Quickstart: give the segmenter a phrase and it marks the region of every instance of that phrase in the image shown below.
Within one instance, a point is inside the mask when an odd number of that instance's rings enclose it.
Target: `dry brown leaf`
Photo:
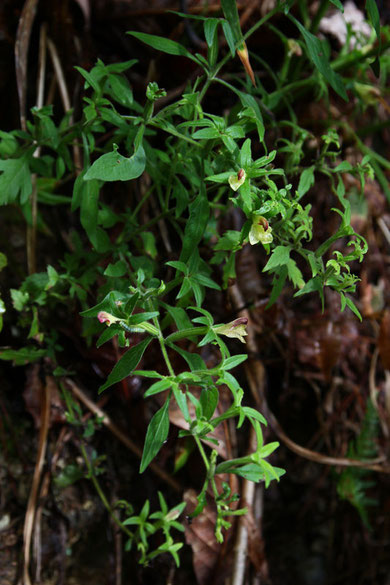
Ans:
[[[223,582],[223,576],[227,576],[228,573],[226,565],[230,563],[224,563],[222,568],[219,562],[220,556],[225,547],[216,541],[214,532],[216,520],[216,513],[214,505],[208,504],[200,515],[193,519],[185,528],[185,535],[186,543],[191,546],[193,553],[193,565],[195,574],[199,585],[206,585],[212,582],[215,585],[220,582]],[[187,503],[186,513],[192,513],[197,504],[196,494],[195,490],[189,489],[184,494],[184,499]]]

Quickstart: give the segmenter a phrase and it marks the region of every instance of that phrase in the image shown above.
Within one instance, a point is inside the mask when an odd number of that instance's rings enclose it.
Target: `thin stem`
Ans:
[[[154,188],[154,186],[153,186],[149,189],[148,189],[136,206],[134,210],[131,215],[131,219],[134,219],[137,215],[139,211],[142,207],[146,201],[153,192]]]
[[[329,0],[322,0],[318,9],[312,21],[310,29],[311,33],[314,34],[316,33],[319,25],[322,18],[325,14],[328,8],[329,4]]]
[[[159,321],[157,317],[153,317],[152,321],[158,331],[158,335],[157,335],[160,346],[169,374],[173,377],[175,377],[175,373],[174,371],[167,352],[165,344],[166,343],[163,336]],[[151,311],[154,311],[155,308],[152,301],[149,299],[148,304]]]
[[[81,453],[87,468],[89,476],[103,504],[113,520],[116,524],[124,533],[132,539],[133,535],[114,513],[112,508],[105,495],[96,477],[93,466],[90,461],[87,454],[85,447],[81,443],[80,447]]]
[[[198,436],[194,436],[194,439],[196,443],[201,455],[205,465],[207,472],[207,478],[210,470],[210,463],[207,457],[202,444],[201,441]]]

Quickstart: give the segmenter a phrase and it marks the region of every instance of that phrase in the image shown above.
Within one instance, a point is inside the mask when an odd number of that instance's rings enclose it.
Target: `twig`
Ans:
[[[63,105],[64,111],[69,111],[71,108],[70,100],[68,92],[64,74],[57,50],[52,40],[48,37],[47,41],[49,52],[58,83],[61,98]]]
[[[50,385],[46,382],[43,386],[43,391],[41,405],[41,424],[39,436],[39,442],[37,458],[34,471],[33,480],[31,488],[25,518],[24,529],[23,533],[24,547],[23,585],[31,585],[29,573],[30,553],[32,533],[34,524],[36,510],[38,493],[44,461],[47,443],[50,417]]]
[[[238,519],[238,525],[235,546],[235,553],[232,574],[231,585],[243,585],[245,576],[246,560],[248,548],[248,530],[244,515]],[[255,483],[245,479],[243,482],[242,494],[243,504],[252,510],[255,494]],[[243,307],[245,304],[240,288],[235,283],[229,290],[233,305],[236,307]],[[257,354],[257,348],[253,329],[249,326],[246,342],[249,352],[253,354]],[[253,451],[253,446],[256,441],[256,436],[252,426],[249,443],[250,451]],[[248,310],[244,308],[238,312],[238,317],[246,317],[250,323],[250,316]],[[260,396],[263,391],[256,393],[252,388],[252,393],[256,394],[256,405],[261,409]],[[264,374],[260,383],[260,388],[264,389]],[[263,498],[263,490],[259,494],[259,498]],[[251,387],[251,380],[248,376],[248,381]],[[262,362],[258,362],[260,367]],[[245,373],[250,374],[250,370]]]
[[[87,397],[83,391],[68,377],[64,380],[73,393],[87,408],[101,419],[103,425],[104,425],[129,449],[140,459],[142,456],[142,450],[113,423],[110,418],[100,407]],[[150,463],[149,468],[164,481],[170,485],[176,492],[182,492],[182,488],[180,484],[167,473],[154,463]]]
[[[377,222],[388,244],[390,245],[390,231],[387,226],[382,217],[378,218]]]
[[[22,130],[26,130],[26,116],[27,70],[29,43],[31,32],[35,17],[37,8],[38,0],[26,0],[20,17],[16,36],[15,51],[15,65],[16,77],[20,111],[20,121]]]
[[[35,173],[31,176],[32,182],[32,191],[30,200],[31,204],[31,226],[27,224],[27,257],[28,271],[30,275],[36,273],[36,244],[38,204],[37,193],[37,177]],[[46,44],[47,40],[46,29],[46,24],[42,24],[40,31],[38,70],[37,92],[36,107],[40,109],[43,105],[45,80],[46,62]],[[38,145],[33,154],[33,158],[39,158],[41,153],[41,147]]]
[[[47,38],[47,43],[49,52],[57,80],[64,111],[66,112],[71,109],[71,104],[64,73],[58,53],[54,43],[50,38]],[[77,173],[82,169],[81,155],[79,147],[74,140],[73,145],[73,153],[74,163]],[[69,120],[70,124],[73,124],[73,113]]]
[[[372,357],[370,365],[369,376],[369,382],[370,398],[374,407],[378,412],[378,402],[377,400],[378,390],[375,383],[375,374],[379,352],[378,348],[375,348]]]
[[[239,519],[234,549],[234,557],[231,582],[231,585],[243,585],[245,576],[246,562],[248,547],[248,531],[244,516],[239,517]],[[243,507],[252,508],[255,494],[255,483],[244,479],[243,483],[241,503]],[[251,447],[254,442],[255,444],[256,435],[253,427],[251,426],[250,438],[249,441]]]

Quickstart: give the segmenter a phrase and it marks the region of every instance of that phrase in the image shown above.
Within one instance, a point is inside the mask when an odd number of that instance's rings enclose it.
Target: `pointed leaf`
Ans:
[[[318,70],[325,78],[334,90],[347,102],[348,98],[342,78],[332,69],[326,56],[325,47],[322,41],[307,30],[305,28],[301,23],[292,16],[290,16],[291,19],[296,25],[300,31],[305,41],[308,55],[310,59]]]
[[[180,56],[184,56],[198,63],[197,59],[182,45],[176,41],[155,35],[153,35],[146,33],[129,31],[127,34],[129,34],[148,45],[157,50],[173,55]]]
[[[157,455],[168,435],[169,429],[169,416],[168,412],[169,400],[167,400],[163,406],[155,413],[150,422],[147,430],[142,458],[140,466],[140,473],[143,473],[153,459]]]
[[[132,373],[140,361],[146,348],[149,344],[152,338],[148,337],[138,344],[127,351],[116,364],[109,375],[107,380],[99,389],[99,394],[112,385],[122,380]]]

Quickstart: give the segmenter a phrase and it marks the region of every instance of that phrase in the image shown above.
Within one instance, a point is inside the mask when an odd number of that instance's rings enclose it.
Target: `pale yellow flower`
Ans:
[[[237,191],[241,185],[245,182],[246,178],[246,173],[244,169],[240,169],[237,175],[234,174],[230,176],[228,180],[231,187],[234,191]]]
[[[260,242],[263,244],[268,244],[273,241],[272,230],[268,223],[267,219],[262,216],[255,216],[251,229],[249,233],[249,241],[252,246]]]
[[[213,328],[216,333],[220,335],[224,335],[231,338],[235,338],[239,339],[243,343],[245,343],[244,336],[248,335],[247,334],[246,327],[249,320],[245,317],[240,317],[229,323],[215,326]]]

